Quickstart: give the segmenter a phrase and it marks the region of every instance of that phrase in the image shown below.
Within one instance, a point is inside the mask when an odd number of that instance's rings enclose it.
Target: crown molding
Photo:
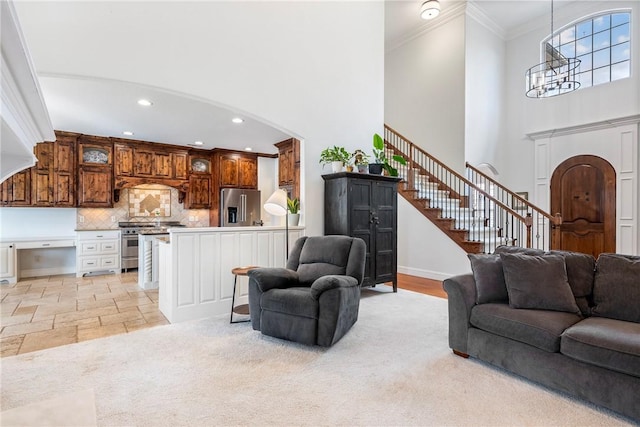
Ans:
[[[533,141],[549,138],[593,131],[628,125],[631,125],[640,123],[640,114],[610,119],[578,125],[529,133],[525,134],[527,138]]]
[[[506,40],[507,35],[507,31],[493,20],[483,11],[476,5],[477,1],[472,1],[470,0],[466,2],[466,15],[473,19],[478,23],[490,31],[497,36],[502,40]]]
[[[12,2],[3,0],[0,4],[1,34],[1,47],[0,66],[2,70],[0,82],[0,116],[3,133],[3,139],[1,148],[2,156],[0,163],[0,182],[17,171],[33,166],[35,159],[33,148],[38,142],[47,141],[55,141],[55,135],[39,84],[37,75],[31,58]]]
[[[428,21],[405,34],[391,41],[385,48],[385,53],[388,53],[402,46],[407,43],[420,37],[432,31],[445,25],[454,19],[465,15],[466,6],[464,2],[448,8],[441,12],[439,16],[432,20]]]

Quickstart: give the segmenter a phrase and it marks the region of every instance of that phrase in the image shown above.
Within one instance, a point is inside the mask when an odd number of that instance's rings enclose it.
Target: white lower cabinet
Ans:
[[[0,282],[5,280],[11,283],[15,283],[17,278],[16,273],[16,251],[15,244],[11,243],[0,243]]]
[[[81,277],[90,274],[120,273],[120,230],[107,230],[105,231],[77,231],[77,248],[76,257],[77,277]]]

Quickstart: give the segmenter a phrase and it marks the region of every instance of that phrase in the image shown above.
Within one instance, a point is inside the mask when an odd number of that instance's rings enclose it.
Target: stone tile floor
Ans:
[[[73,275],[52,276],[22,279],[14,285],[0,284],[0,357],[4,357],[133,331],[140,329],[169,323],[158,309],[158,290],[143,290],[137,286],[137,272],[123,274],[96,276],[88,278],[77,278]]]

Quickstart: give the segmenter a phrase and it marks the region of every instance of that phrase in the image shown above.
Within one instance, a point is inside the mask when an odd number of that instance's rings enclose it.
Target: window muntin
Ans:
[[[630,77],[631,66],[630,25],[630,12],[623,12],[605,13],[588,18],[560,29],[542,43],[542,51],[544,56],[545,43],[550,43],[564,56],[568,58],[576,58],[581,60],[576,76],[580,84],[580,88],[588,87]]]

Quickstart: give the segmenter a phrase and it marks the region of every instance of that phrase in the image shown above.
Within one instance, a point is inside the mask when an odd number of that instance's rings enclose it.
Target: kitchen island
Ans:
[[[285,250],[285,227],[255,226],[251,227],[218,227],[170,229],[168,239],[159,240],[159,308],[166,318],[172,323],[221,315],[230,315],[234,278],[231,270],[236,267],[252,265],[267,267],[284,267],[286,263]],[[247,278],[239,278],[239,288],[236,292],[236,302],[247,301]],[[289,227],[289,250],[298,238],[304,235],[304,226]]]

